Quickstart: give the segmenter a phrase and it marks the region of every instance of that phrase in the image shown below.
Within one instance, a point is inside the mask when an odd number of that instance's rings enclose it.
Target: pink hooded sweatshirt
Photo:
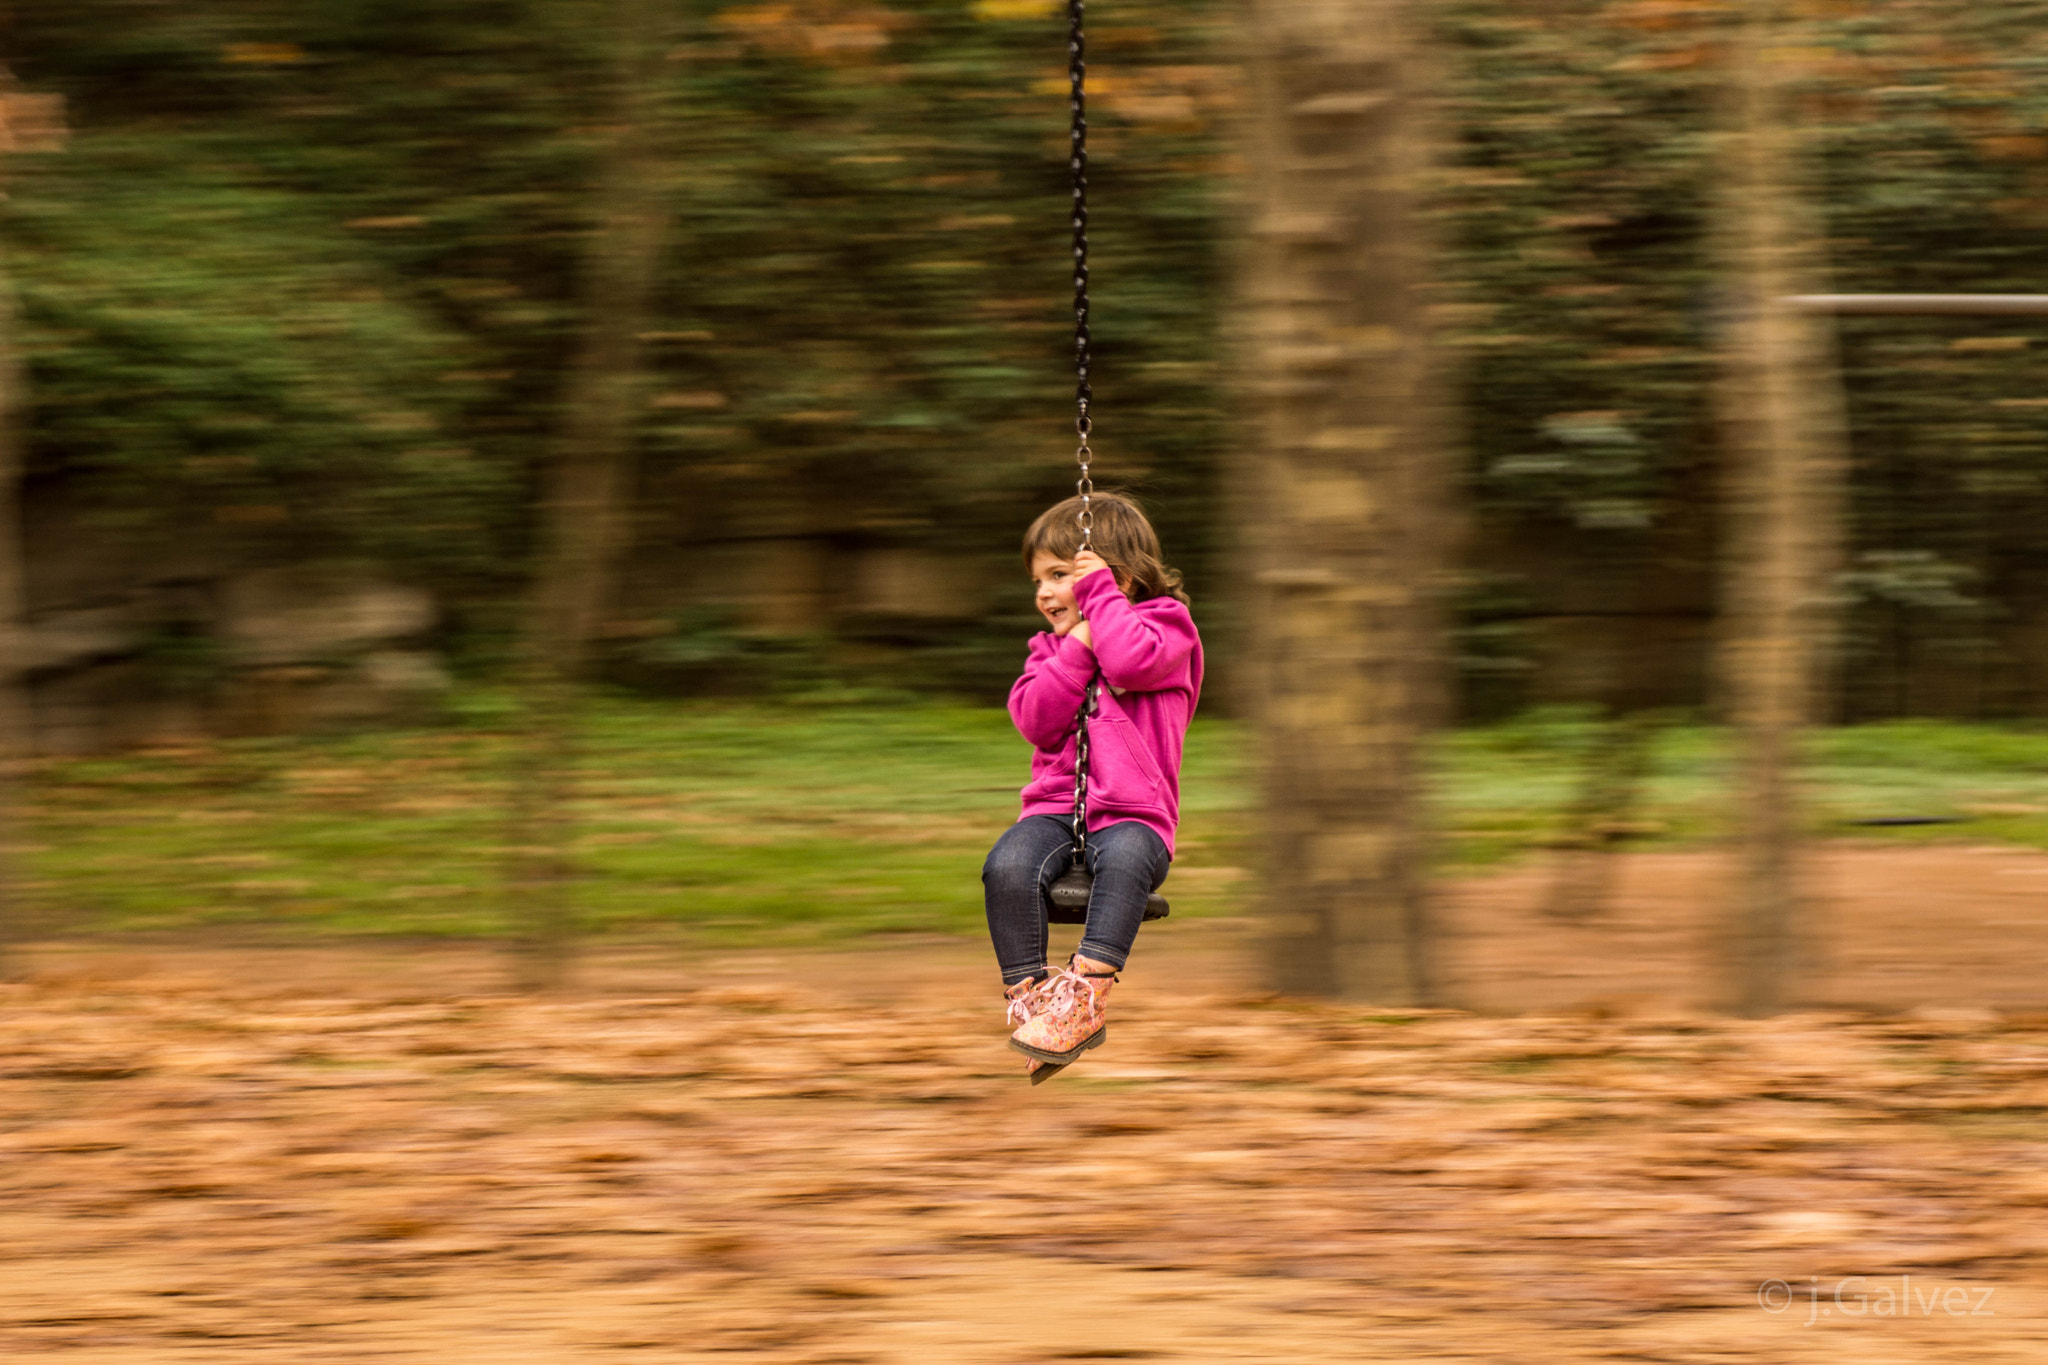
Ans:
[[[1020,819],[1042,814],[1070,816],[1073,810],[1076,718],[1088,682],[1100,668],[1104,683],[1096,715],[1090,719],[1089,830],[1126,820],[1141,822],[1159,835],[1171,856],[1178,816],[1180,770],[1186,729],[1197,704],[1203,673],[1203,652],[1188,607],[1170,596],[1131,603],[1117,586],[1113,572],[1099,570],[1076,581],[1075,602],[1090,625],[1094,649],[1072,637],[1043,632],[1032,638],[1024,671],[1011,690],[1008,707],[1019,732],[1035,746],[1031,780],[1023,789]]]

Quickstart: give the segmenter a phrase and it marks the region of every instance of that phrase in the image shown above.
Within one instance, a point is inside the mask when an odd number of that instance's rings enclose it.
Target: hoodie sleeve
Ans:
[[[1154,598],[1142,608],[1130,602],[1117,586],[1113,572],[1104,569],[1080,578],[1075,586],[1076,601],[1090,625],[1094,653],[1107,683],[1128,691],[1157,691],[1184,679],[1197,638],[1192,618],[1181,603],[1171,598]]]
[[[1009,697],[1009,711],[1018,730],[1034,747],[1057,749],[1073,729],[1086,686],[1096,666],[1088,646],[1070,637],[1042,632],[1032,637],[1027,662]]]

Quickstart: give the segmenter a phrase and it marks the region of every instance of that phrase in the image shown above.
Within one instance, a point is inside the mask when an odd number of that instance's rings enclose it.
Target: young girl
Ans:
[[[1167,877],[1178,814],[1178,778],[1185,732],[1199,696],[1204,657],[1178,573],[1164,565],[1156,533],[1136,503],[1115,493],[1092,496],[1092,547],[1083,550],[1077,496],[1041,514],[1025,534],[1023,552],[1049,632],[1033,636],[1025,669],[1010,693],[1010,715],[1035,752],[1019,820],[998,840],[983,869],[987,918],[1009,1004],[1012,1047],[1028,1055],[1035,1084],[1105,1040],[1105,996],[1128,959],[1148,897]],[[1096,713],[1088,720],[1087,867],[1094,878],[1084,938],[1065,969],[1048,968],[1048,889],[1071,865],[1078,714],[1090,683],[1099,683]]]

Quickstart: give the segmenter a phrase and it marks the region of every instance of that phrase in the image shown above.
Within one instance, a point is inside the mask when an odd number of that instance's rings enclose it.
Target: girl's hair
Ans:
[[[1182,588],[1182,574],[1164,564],[1159,538],[1138,503],[1127,495],[1109,492],[1093,494],[1088,505],[1093,511],[1092,550],[1128,581],[1133,601],[1169,596],[1187,605],[1190,600]],[[1025,533],[1021,555],[1027,571],[1040,552],[1050,552],[1057,559],[1071,561],[1082,547],[1082,534],[1077,519],[1083,501],[1075,495],[1040,514]]]

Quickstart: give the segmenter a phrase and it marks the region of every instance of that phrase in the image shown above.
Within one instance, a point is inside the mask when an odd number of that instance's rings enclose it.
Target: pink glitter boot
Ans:
[[[1106,996],[1116,980],[1116,968],[1076,955],[1067,967],[1054,974],[1044,985],[1036,1009],[1011,1035],[1010,1046],[1038,1062],[1061,1068],[1077,1059],[1082,1053],[1101,1044],[1106,1038]]]

